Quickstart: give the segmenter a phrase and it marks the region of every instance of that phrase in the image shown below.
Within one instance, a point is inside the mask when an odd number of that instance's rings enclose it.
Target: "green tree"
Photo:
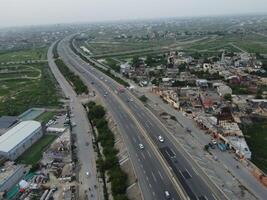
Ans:
[[[224,99],[227,101],[232,101],[232,95],[228,93],[229,94],[225,94],[224,97]]]

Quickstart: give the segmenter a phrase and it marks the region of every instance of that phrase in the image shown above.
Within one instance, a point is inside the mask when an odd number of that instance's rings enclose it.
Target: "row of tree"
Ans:
[[[62,60],[58,58],[58,59],[55,60],[55,62],[57,66],[63,75],[69,81],[73,87],[76,93],[79,95],[85,93],[83,94],[88,94],[89,92],[87,87],[83,82],[78,75],[75,75],[65,64]]]
[[[94,102],[88,102],[87,106],[89,110],[88,117],[92,124],[97,128],[98,134],[97,139],[96,137],[96,142],[100,143],[103,149],[102,154],[104,155],[98,158],[97,163],[97,167],[101,174],[108,174],[109,178],[108,180],[111,184],[111,189],[114,200],[128,200],[126,195],[127,183],[128,178],[126,173],[121,170],[120,166],[119,161],[117,157],[118,151],[114,146],[115,142],[114,134],[112,132],[109,128],[107,120],[106,121],[105,116],[106,112],[102,105],[98,105]],[[109,195],[105,195],[106,198]]]
[[[128,85],[130,84],[119,77],[115,76],[108,68],[107,70],[97,66],[97,64],[88,59],[88,58],[79,52],[77,50],[73,45],[73,38],[70,42],[70,47],[73,52],[86,62],[90,64],[92,66],[105,74],[110,77],[114,80],[120,84],[125,86],[126,87],[130,86]]]

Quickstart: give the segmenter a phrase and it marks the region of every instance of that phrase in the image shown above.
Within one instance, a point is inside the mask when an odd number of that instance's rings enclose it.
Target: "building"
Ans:
[[[204,88],[208,88],[208,81],[205,79],[197,79],[196,81],[196,85],[201,88],[203,89]]]
[[[232,89],[228,86],[224,84],[213,84],[213,86],[217,89],[217,93],[222,97],[223,97],[227,94],[232,94]]]
[[[18,165],[13,162],[9,161],[8,160],[5,164],[0,167],[0,192],[8,191],[11,188],[26,174],[27,170],[24,165]]]
[[[14,160],[19,156],[26,150],[42,136],[42,130],[41,123],[36,121],[23,121],[18,124],[10,129],[0,137],[0,155],[1,155],[7,158],[7,159]]]
[[[0,136],[5,133],[8,129],[14,125],[19,121],[18,117],[10,116],[3,116],[1,117],[0,118]]]
[[[121,64],[120,67],[120,73],[126,75],[124,74],[128,74],[131,68],[131,64],[130,66],[129,63],[126,62],[126,63]]]

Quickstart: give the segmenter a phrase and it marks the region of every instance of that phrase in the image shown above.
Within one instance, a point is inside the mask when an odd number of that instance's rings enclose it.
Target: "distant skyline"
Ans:
[[[29,25],[35,25],[82,22],[94,22],[114,20],[143,19],[174,17],[185,17],[208,16],[221,15],[262,14],[267,14],[267,0],[162,0],[82,0],[1,0],[0,15],[0,27],[9,27]]]

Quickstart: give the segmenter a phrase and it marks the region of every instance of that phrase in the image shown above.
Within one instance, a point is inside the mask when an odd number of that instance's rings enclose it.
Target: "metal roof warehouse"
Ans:
[[[0,154],[10,159],[14,159],[16,158],[29,147],[38,139],[42,136],[41,123],[36,121],[23,121],[9,130],[4,134],[0,137]]]

